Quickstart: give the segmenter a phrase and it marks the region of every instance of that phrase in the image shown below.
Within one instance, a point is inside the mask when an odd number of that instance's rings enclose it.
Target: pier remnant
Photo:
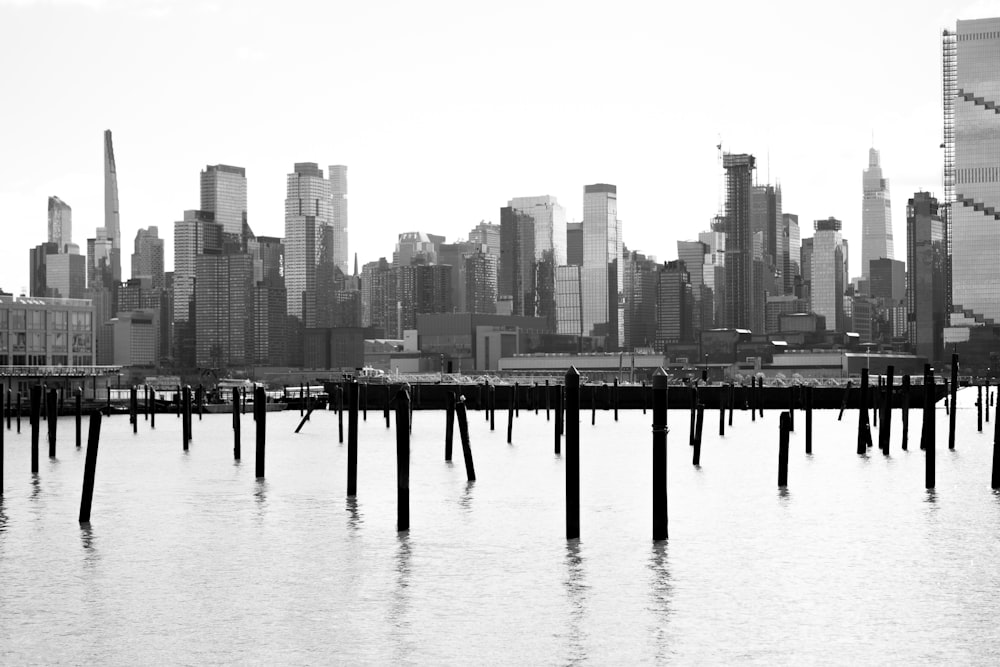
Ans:
[[[356,380],[351,380],[347,385],[348,436],[347,497],[353,497],[357,495],[358,442],[358,433],[359,425],[358,421],[359,403],[359,397],[358,384]],[[407,409],[409,414],[409,401],[407,401]],[[409,433],[409,422],[406,429]]]
[[[464,396],[460,396],[456,402],[456,415],[458,423],[468,481],[475,481],[476,477],[473,458],[470,441],[465,400]]]
[[[790,425],[790,415],[786,412],[782,412],[779,419],[779,450],[778,473],[778,486],[781,488],[787,487],[788,479],[789,439]]]
[[[579,437],[580,381],[580,374],[574,365],[565,374],[566,400],[566,453],[565,457],[566,477],[566,533],[567,539],[578,539],[580,535],[580,488]]]
[[[83,486],[79,516],[79,524],[89,524],[91,516],[92,503],[96,472],[96,464],[98,452],[102,416],[100,411],[96,410],[90,414],[88,441],[85,461]]]
[[[925,489],[931,489],[935,488],[935,456],[936,452],[935,437],[935,382],[933,369],[929,364],[924,366],[924,403],[921,448],[925,450]],[[955,364],[956,359],[952,359]]]
[[[668,539],[668,501],[667,478],[667,391],[668,377],[661,366],[655,371],[652,381],[652,401],[653,405],[652,428],[652,489],[653,537],[654,541]]]
[[[266,403],[267,397],[263,387],[255,387],[253,395],[254,406],[253,404],[254,417],[256,422],[256,449],[255,472],[258,479],[265,477],[266,421]]]
[[[956,400],[957,396],[958,377],[959,367],[959,355],[953,352],[952,356],[950,394],[951,401],[951,411],[949,417],[949,437],[948,444],[949,450],[954,450],[955,446],[956,414],[957,412],[957,404]]]
[[[396,394],[396,452],[397,474],[397,531],[401,532],[408,531],[410,522],[409,481],[410,451],[410,396],[405,383]]]

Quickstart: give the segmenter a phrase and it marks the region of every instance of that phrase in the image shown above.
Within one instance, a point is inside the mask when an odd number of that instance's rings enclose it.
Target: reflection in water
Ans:
[[[778,495],[780,503],[783,507],[787,506],[790,501],[790,490],[786,487],[779,487],[778,491]]]
[[[650,575],[649,593],[650,597],[650,607],[653,613],[654,624],[650,631],[656,648],[657,662],[662,662],[669,658],[670,654],[669,636],[667,627],[672,611],[671,603],[673,594],[671,577],[669,567],[669,554],[668,543],[665,539],[654,543],[647,565]]]
[[[471,481],[467,481],[466,487],[458,501],[459,507],[464,511],[469,512],[472,508],[472,501],[474,497],[475,480]]]
[[[81,523],[80,528],[81,545],[84,551],[84,563],[89,566],[93,566],[98,561],[99,553],[95,547],[95,537],[90,523]]]
[[[265,479],[259,477],[256,481],[256,489],[254,493],[254,498],[256,506],[258,518],[263,518],[267,508],[267,491],[268,487]]]
[[[579,539],[567,540],[566,551],[566,568],[567,574],[564,585],[570,606],[568,621],[569,626],[567,655],[569,664],[577,664],[587,660],[587,651],[582,642],[585,636],[585,632],[582,627],[586,615],[587,599],[587,587],[584,576],[583,558]]]
[[[360,528],[363,523],[363,517],[359,511],[358,502],[356,497],[350,496],[346,498],[346,509],[349,515],[348,522],[348,527],[354,531]]]
[[[5,531],[7,524],[7,517],[4,504],[4,499],[2,495],[0,495],[0,535]],[[0,545],[2,545],[2,541],[0,541]]]
[[[408,533],[404,532],[397,535],[398,545],[395,557],[396,577],[396,583],[389,612],[390,627],[395,630],[390,634],[394,640],[394,663],[399,664],[411,661],[415,647],[412,646],[412,634],[409,621],[410,601],[411,557],[412,559],[411,543]]]
[[[31,500],[37,500],[40,494],[40,477],[38,473],[32,473],[32,478],[31,482],[32,490],[30,496]]]

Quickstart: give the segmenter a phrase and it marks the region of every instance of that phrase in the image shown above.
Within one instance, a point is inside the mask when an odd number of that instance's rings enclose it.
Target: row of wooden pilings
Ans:
[[[580,536],[579,437],[580,414],[580,376],[574,367],[566,374],[564,387],[555,386],[554,453],[562,454],[562,440],[565,435],[566,515],[566,537],[573,540]],[[652,438],[653,538],[657,541],[668,537],[667,492],[667,375],[661,368],[654,374],[652,386]],[[894,370],[889,366],[883,383],[870,391],[881,395],[879,401],[870,401],[867,368],[861,372],[857,453],[865,456],[872,443],[868,408],[875,402],[873,420],[879,427],[879,448],[888,456],[891,431]],[[391,401],[396,413],[397,475],[397,530],[409,530],[409,443],[412,420],[411,389],[403,384]],[[343,412],[348,412],[348,435],[347,496],[357,496],[359,398],[364,386],[352,381],[338,387],[330,399],[330,407],[337,410],[340,442],[344,441]],[[452,459],[454,423],[457,419],[468,481],[476,479],[464,396],[451,394],[445,412],[445,461]],[[925,486],[933,490],[935,482],[935,400],[933,368],[927,365],[924,374],[923,426],[920,447],[925,453]],[[91,414],[79,519],[82,524],[90,521],[102,413],[96,410]],[[256,423],[256,477],[265,477],[267,397],[262,387],[254,391],[253,416]],[[794,430],[795,402],[790,399],[788,411],[783,411],[779,418],[778,485],[785,488],[788,483],[789,434]],[[195,404],[201,417],[201,394],[186,386],[178,393],[177,416],[181,419],[183,447],[186,451],[192,438],[192,417]],[[31,457],[32,473],[38,474],[39,421],[42,410],[42,386],[30,390]],[[693,449],[692,464],[699,466],[705,406],[693,399],[689,443]],[[241,457],[240,413],[246,410],[246,396],[234,388],[232,406],[235,460]],[[997,401],[991,486],[1000,490],[1000,402]],[[953,356],[950,390],[950,410],[949,449],[954,449],[958,357]],[[805,413],[805,452],[812,454],[812,387],[804,387],[801,403]],[[910,376],[903,376],[902,449],[907,450]],[[728,409],[728,426],[732,426],[734,398],[731,391],[727,400],[720,402],[719,433],[724,436]],[[486,418],[492,430],[495,426],[496,385],[486,387]],[[519,413],[516,386],[508,408],[507,442],[512,443],[514,417]],[[984,404],[981,386],[976,400],[979,431],[992,403],[990,391]],[[136,433],[139,419],[138,388],[132,387],[128,415]],[[155,429],[155,393],[146,387],[146,417]],[[48,419],[49,457],[55,457],[57,419]],[[81,396],[76,394],[76,447],[81,445]],[[56,415],[57,392],[53,388],[44,396],[48,414]],[[3,431],[0,427],[0,494],[3,480]],[[752,419],[765,415],[763,409],[751,404]],[[310,419],[312,407],[304,415],[296,432]],[[388,429],[390,405],[387,401],[383,411]],[[546,390],[546,415],[550,407],[549,394]],[[10,429],[10,411],[5,414]],[[696,400],[698,388],[691,388]]]

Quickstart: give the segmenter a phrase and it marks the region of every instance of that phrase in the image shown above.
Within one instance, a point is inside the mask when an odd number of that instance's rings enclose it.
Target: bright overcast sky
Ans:
[[[258,235],[284,236],[285,177],[296,161],[349,165],[350,251],[362,263],[391,255],[397,234],[417,230],[462,239],[479,220],[499,222],[499,210],[512,196],[556,195],[571,220],[581,219],[583,185],[598,182],[616,183],[626,246],[666,260],[676,257],[676,240],[695,238],[720,207],[722,171],[716,148],[758,156],[758,182],[781,182],[785,212],[797,213],[808,237],[813,219],[837,216],[850,242],[852,276],[859,271],[862,178],[873,133],[891,189],[896,258],[905,259],[905,201],[919,188],[941,195],[941,30],[960,18],[1000,16],[1000,2],[699,2],[683,8],[668,2],[475,2],[88,0],[0,0],[0,221],[6,234],[0,248],[0,288],[17,293],[28,286],[28,249],[46,240],[47,196],[57,195],[73,207],[73,240],[83,248],[103,221],[102,132],[113,130],[119,178],[123,272],[127,277],[136,230],[155,224],[166,241],[167,269],[173,266],[173,222],[199,206],[199,172],[209,163],[247,167],[250,225]]]

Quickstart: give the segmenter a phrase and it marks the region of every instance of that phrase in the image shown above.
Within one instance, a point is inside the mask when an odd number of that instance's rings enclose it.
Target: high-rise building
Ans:
[[[566,242],[567,252],[567,265],[576,266],[583,266],[583,235],[582,222],[567,222]]]
[[[784,239],[781,261],[784,286],[784,294],[789,295],[796,293],[796,283],[801,280],[800,256],[801,252],[801,235],[797,214],[782,213],[782,231]]]
[[[416,328],[416,315],[423,313],[447,313],[452,311],[451,296],[451,267],[446,265],[433,265],[418,263],[414,263],[404,266],[394,267],[393,271],[397,277],[397,292],[399,304],[400,331]]]
[[[726,285],[725,262],[726,234],[722,231],[713,230],[699,233],[698,238],[708,249],[703,276],[704,284],[702,310],[702,322],[701,329],[722,327],[725,320],[726,306]],[[711,306],[704,300],[711,296]]]
[[[464,274],[466,285],[464,291],[466,302],[464,312],[476,314],[494,314],[498,293],[497,285],[498,265],[498,256],[488,252],[481,246],[478,250],[468,255],[464,260],[465,269]]]
[[[467,296],[467,260],[473,253],[481,250],[485,251],[484,247],[467,241],[459,241],[455,243],[443,243],[437,246],[438,263],[451,266],[452,304],[456,312],[469,312],[470,306]],[[493,275],[494,290],[496,286],[497,276]],[[493,261],[493,266],[496,271],[497,261]],[[498,261],[498,255],[493,255],[494,259]]]
[[[870,262],[881,258],[894,259],[894,253],[890,200],[889,180],[883,177],[880,165],[880,155],[878,150],[871,148],[869,152],[869,166],[863,173],[862,232],[862,261],[861,274],[867,278],[870,274]]]
[[[796,292],[796,296],[798,296],[811,304],[812,266],[812,262],[814,243],[814,237],[801,238],[800,261],[800,268],[802,279],[802,284]]]
[[[58,245],[53,242],[46,242],[29,250],[29,297],[48,297],[47,273],[47,265],[50,258],[58,254]]]
[[[501,251],[501,230],[499,225],[482,221],[470,231],[468,241],[472,244],[478,246],[485,246],[488,253],[495,255],[499,258]]]
[[[811,310],[825,318],[827,329],[833,331],[845,331],[847,326],[846,314],[844,307],[844,295],[847,283],[845,268],[843,240],[841,233],[842,222],[830,216],[827,220],[815,220],[811,265]]]
[[[555,266],[566,265],[566,227],[565,212],[554,196],[536,196],[509,199],[508,206],[501,209],[500,240],[500,265],[499,294],[512,298],[514,315],[547,317],[555,324],[554,283]]]
[[[725,153],[723,159],[723,165],[726,171],[725,231],[726,235],[725,261],[726,271],[726,314],[724,326],[728,328],[752,329],[757,316],[763,317],[763,295],[756,292],[754,285],[754,235],[751,225],[750,213],[751,193],[755,160],[753,155]]]
[[[782,211],[782,192],[780,186],[766,185],[755,185],[751,187],[750,219],[752,232],[759,240],[754,252],[755,273],[759,275],[754,286],[754,292],[762,303],[767,296],[782,294],[784,289],[781,263],[784,241]],[[753,324],[763,327],[763,318],[759,316]]]
[[[287,293],[287,314],[297,318],[307,327],[316,327],[316,313],[317,267],[323,262],[333,262],[332,232],[333,210],[330,183],[316,163],[296,163],[293,172],[287,176],[285,212],[285,282]]]
[[[995,323],[1000,323],[1000,264],[996,260],[996,252],[1000,244],[1000,118],[995,107],[1000,103],[1000,79],[996,74],[1000,67],[1000,17],[957,22],[955,31],[945,31],[943,37],[943,55],[945,190],[943,213],[951,254],[951,310],[968,312]]]
[[[581,277],[582,268],[578,265],[557,266],[555,289],[557,320],[556,333],[579,336],[583,335],[583,311]]]
[[[656,342],[657,318],[657,291],[660,267],[655,260],[635,251],[630,252],[626,251],[623,270],[624,292],[626,297],[624,322],[625,336],[623,346],[625,350],[633,351],[637,348],[652,349]]]
[[[535,316],[535,222],[531,215],[508,205],[500,210],[501,244],[498,287],[499,294],[512,299],[514,316]]]
[[[907,271],[906,295],[909,343],[913,352],[932,361],[940,360],[944,357],[943,330],[947,321],[946,301],[947,241],[947,230],[937,200],[927,192],[917,192],[907,203]]]
[[[204,254],[196,256],[195,307],[195,318],[196,362],[198,366],[211,368],[252,363],[254,346],[253,341],[253,271],[252,258],[245,254]]]
[[[215,222],[222,225],[224,234],[239,235],[243,234],[243,226],[247,221],[247,185],[245,168],[220,164],[206,166],[200,175],[200,188],[201,210],[214,213]]]
[[[183,220],[174,222],[174,309],[173,316],[175,323],[190,321],[191,317],[189,310],[194,294],[197,263],[197,257],[207,251],[220,254],[222,246],[222,226],[214,222],[214,213],[197,210],[189,210],[184,212]]]
[[[345,275],[349,273],[348,230],[347,166],[341,165],[331,165],[328,170],[330,182],[332,211],[333,245],[333,262]]]
[[[391,264],[383,257],[377,261],[367,263],[362,267],[361,289],[362,326],[374,328],[383,332],[383,338],[400,338],[398,306],[397,277]]]
[[[437,251],[437,245],[431,235],[421,232],[406,232],[398,235],[398,239],[393,256],[393,266],[406,266],[416,261],[421,263],[430,264],[438,264]]]
[[[509,200],[508,206],[531,217],[533,221],[534,237],[533,247],[535,260],[540,262],[547,251],[551,251],[557,266],[566,265],[566,219],[565,210],[553,196],[545,195],[532,197],[519,197]]]
[[[55,243],[60,253],[67,253],[67,246],[72,244],[72,211],[70,206],[57,197],[53,196],[48,198],[48,242]]]
[[[657,291],[656,350],[665,350],[667,345],[677,343],[686,343],[692,341],[692,325],[693,307],[690,284],[684,263],[680,260],[666,263],[660,270]]]
[[[138,229],[134,244],[134,252],[131,259],[131,275],[132,279],[148,280],[151,288],[156,289],[162,289],[165,285],[164,258],[164,241],[158,237],[158,227],[151,226],[146,229]]]
[[[66,298],[81,299],[86,297],[86,260],[83,256],[76,253],[67,253],[63,252],[47,256],[45,264],[46,276],[46,296],[57,298]]]
[[[581,270],[582,318],[583,335],[605,337],[605,350],[617,350],[624,341],[624,318],[622,225],[617,215],[617,187],[610,184],[592,184],[584,187],[583,246],[583,262]]]
[[[872,298],[885,300],[895,305],[901,305],[906,299],[906,275],[905,266],[902,261],[888,258],[881,258],[870,261],[869,292]]]
[[[112,278],[115,285],[121,282],[122,278],[120,255],[121,251],[121,240],[117,175],[116,163],[114,153],[111,130],[106,130],[104,134],[104,174],[105,196],[105,221],[104,228],[107,238],[111,243],[108,263]]]

